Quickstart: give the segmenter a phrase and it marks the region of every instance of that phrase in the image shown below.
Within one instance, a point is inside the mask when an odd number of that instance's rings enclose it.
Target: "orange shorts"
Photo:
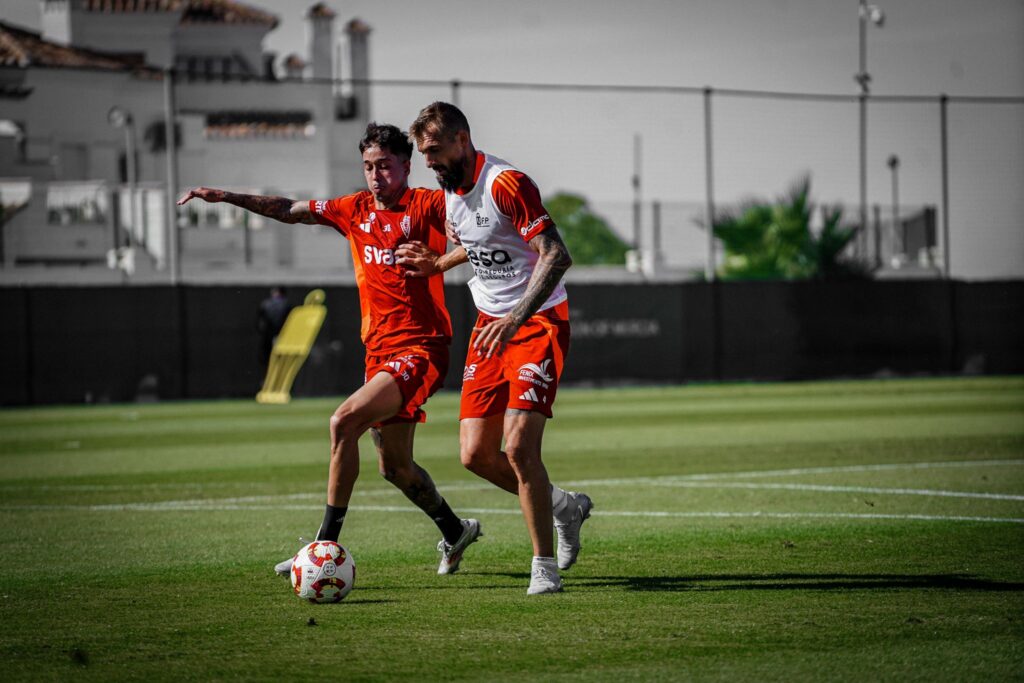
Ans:
[[[398,413],[375,426],[399,423],[424,422],[426,418],[425,412],[421,408],[427,400],[432,395],[441,387],[449,365],[448,347],[437,347],[417,346],[389,353],[379,354],[365,354],[365,382],[380,372],[386,372],[395,378],[403,398],[403,404]]]
[[[568,303],[564,302],[533,315],[499,353],[488,359],[472,348],[477,333],[471,335],[463,379],[460,413],[460,419],[485,417],[504,413],[507,408],[540,412],[550,418],[558,383],[569,347],[570,333]],[[492,316],[480,313],[474,326],[478,328],[494,320]]]

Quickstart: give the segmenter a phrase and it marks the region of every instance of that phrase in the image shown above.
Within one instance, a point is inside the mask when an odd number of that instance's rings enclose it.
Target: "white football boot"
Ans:
[[[442,554],[437,573],[441,575],[457,573],[463,553],[467,547],[483,535],[479,521],[475,519],[465,519],[460,521],[463,527],[463,531],[458,540],[453,544],[449,544],[442,538],[436,548]]]
[[[570,518],[564,522],[555,519],[554,524],[557,534],[557,550],[558,568],[565,571],[575,564],[579,552],[581,548],[579,534],[583,523],[589,518],[593,505],[591,498],[583,493],[567,492],[568,496],[572,498],[575,508]]]
[[[295,554],[290,558],[282,561],[276,564],[274,568],[275,573],[283,577],[289,577],[294,559],[295,559]],[[300,537],[299,541],[301,544],[300,549],[312,542]]]
[[[557,570],[554,558],[542,558],[534,557],[531,570],[531,580],[528,588],[527,595],[534,595],[560,592],[562,589],[562,582]]]

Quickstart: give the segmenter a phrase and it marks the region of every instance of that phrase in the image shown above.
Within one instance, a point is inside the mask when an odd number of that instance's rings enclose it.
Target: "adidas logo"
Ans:
[[[546,403],[546,396],[539,398],[534,388],[531,387],[517,398],[521,400],[533,402],[541,402]]]
[[[402,373],[402,363],[398,361],[393,361],[386,364],[397,372]]]

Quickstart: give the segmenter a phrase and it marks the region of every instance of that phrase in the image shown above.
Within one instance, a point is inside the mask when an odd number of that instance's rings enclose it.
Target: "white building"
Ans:
[[[368,79],[368,26],[355,19],[336,32],[334,13],[322,3],[309,8],[307,58],[291,55],[278,78],[275,55],[262,51],[263,38],[278,24],[276,16],[233,0],[40,0],[41,34],[0,22],[0,204],[4,205],[0,282],[62,281],[115,277],[105,266],[110,249],[131,246],[137,277],[157,276],[175,261],[168,256],[167,197],[188,186],[205,185],[298,197],[322,197],[347,193],[364,186],[357,146],[369,116],[368,87],[343,90],[335,80],[340,73],[340,46],[347,43],[351,78]],[[318,228],[303,230],[244,217],[231,206],[195,207],[181,217],[180,250],[182,267],[200,272],[218,265],[229,271],[242,266],[350,269],[335,237]],[[174,69],[178,188],[168,188],[165,73]]]

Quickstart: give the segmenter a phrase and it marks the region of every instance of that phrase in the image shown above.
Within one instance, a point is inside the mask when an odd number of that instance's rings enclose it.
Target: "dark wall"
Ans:
[[[1024,373],[1024,282],[887,281],[846,283],[697,283],[654,285],[574,285],[570,287],[573,338],[564,378],[567,383],[674,382],[743,379],[805,379],[880,374]],[[256,327],[258,304],[269,293],[263,286],[177,287],[81,287],[0,288],[0,305],[7,316],[0,339],[0,405],[126,401],[153,394],[165,398],[207,398],[253,396],[262,382]],[[326,287],[327,320],[292,390],[295,396],[346,394],[363,382],[358,294],[353,287]],[[454,329],[451,364],[445,386],[458,388],[475,311],[466,286],[445,287]],[[299,305],[310,286],[289,287],[289,300]]]

